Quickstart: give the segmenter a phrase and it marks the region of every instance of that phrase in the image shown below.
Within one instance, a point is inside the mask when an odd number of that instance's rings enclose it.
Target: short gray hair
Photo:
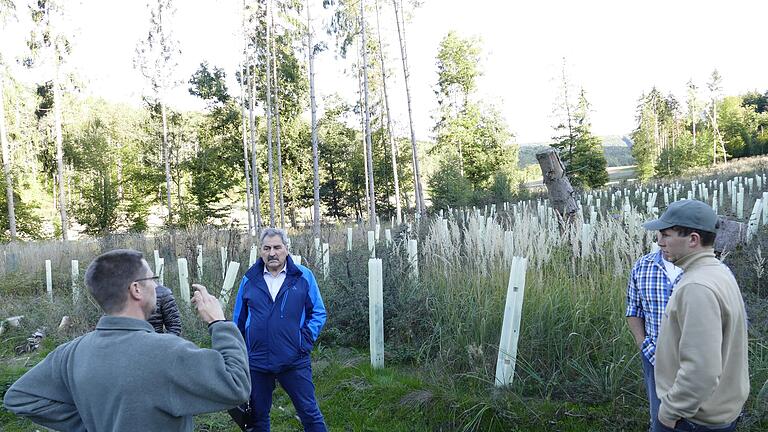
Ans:
[[[266,228],[261,231],[260,238],[260,244],[263,244],[266,237],[270,237],[279,236],[283,244],[287,247],[289,246],[289,239],[287,234],[285,230],[277,228]]]

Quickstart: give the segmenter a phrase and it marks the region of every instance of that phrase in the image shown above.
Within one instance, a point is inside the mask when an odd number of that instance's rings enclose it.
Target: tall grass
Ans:
[[[376,253],[383,260],[384,280],[386,362],[417,367],[444,389],[438,396],[454,406],[449,424],[468,430],[506,430],[523,415],[537,417],[536,413],[523,413],[515,406],[528,399],[563,404],[594,404],[626,418],[626,430],[638,430],[645,418],[640,357],[624,321],[626,279],[634,261],[648,251],[653,235],[640,226],[650,216],[633,209],[645,209],[642,193],[653,189],[624,185],[633,208],[629,213],[609,208],[609,191],[598,191],[602,207],[588,237],[583,237],[584,222],[580,217],[564,227],[542,200],[519,204],[514,211],[492,214],[487,211],[453,211],[448,216],[392,228],[393,244],[385,245],[383,232]],[[199,228],[151,237],[125,235],[93,241],[17,244],[0,247],[0,268],[6,271],[0,282],[0,319],[8,315],[27,314],[27,328],[4,337],[20,337],[40,324],[54,328],[63,313],[76,315],[76,326],[56,342],[89,330],[100,314],[93,304],[73,305],[69,299],[69,259],[80,259],[81,275],[89,261],[100,252],[121,246],[142,250],[150,260],[156,248],[165,259],[165,281],[177,294],[176,257],[186,256],[193,280],[206,284],[217,294],[222,282],[219,247],[225,246],[229,260],[241,263],[240,276],[246,270],[252,239],[240,232]],[[324,280],[311,233],[292,232],[291,252],[302,256],[303,263],[314,269],[329,313],[319,344],[367,348],[368,330],[367,234],[362,225],[353,230],[353,250],[346,251],[346,226],[323,226],[321,240],[330,244],[330,277]],[[732,267],[746,296],[750,315],[750,361],[753,396],[748,404],[751,413],[744,428],[765,427],[766,401],[757,396],[768,376],[768,305],[763,294],[765,262],[754,248],[768,249],[768,237],[763,229],[758,236],[759,242],[729,255],[726,262]],[[492,390],[511,256],[527,256],[528,264],[517,367],[512,387],[501,391]],[[189,310],[183,309],[184,336],[205,345],[208,334]],[[54,262],[54,303],[44,298],[43,260]],[[419,277],[413,279],[406,249],[408,239],[419,239]],[[203,279],[196,278],[196,245],[204,245]],[[16,343],[0,338],[0,347]],[[686,183],[677,183],[682,195]]]

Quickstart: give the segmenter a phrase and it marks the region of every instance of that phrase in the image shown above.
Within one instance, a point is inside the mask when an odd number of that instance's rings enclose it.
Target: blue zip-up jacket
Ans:
[[[277,373],[294,368],[308,366],[310,362],[310,353],[326,319],[326,311],[314,275],[307,267],[295,264],[289,255],[286,260],[286,278],[273,302],[263,275],[265,262],[260,257],[246,273],[241,282],[234,308],[233,319],[242,334],[248,348],[250,369],[268,373]]]

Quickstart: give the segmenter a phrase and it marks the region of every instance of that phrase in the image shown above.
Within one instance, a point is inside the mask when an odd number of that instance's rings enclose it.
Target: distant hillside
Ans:
[[[636,163],[630,152],[631,141],[628,137],[616,135],[601,136],[603,148],[608,167],[633,165]],[[520,144],[520,149],[519,166],[524,167],[533,164],[537,164],[535,154],[549,147],[549,143],[530,143],[526,144]]]

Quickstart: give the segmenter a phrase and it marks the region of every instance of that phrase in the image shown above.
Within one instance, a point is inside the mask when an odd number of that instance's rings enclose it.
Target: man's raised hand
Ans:
[[[202,320],[208,323],[225,319],[222,307],[218,299],[209,294],[205,286],[198,284],[193,284],[192,287],[195,291],[192,298],[192,302],[196,305],[198,314]]]

